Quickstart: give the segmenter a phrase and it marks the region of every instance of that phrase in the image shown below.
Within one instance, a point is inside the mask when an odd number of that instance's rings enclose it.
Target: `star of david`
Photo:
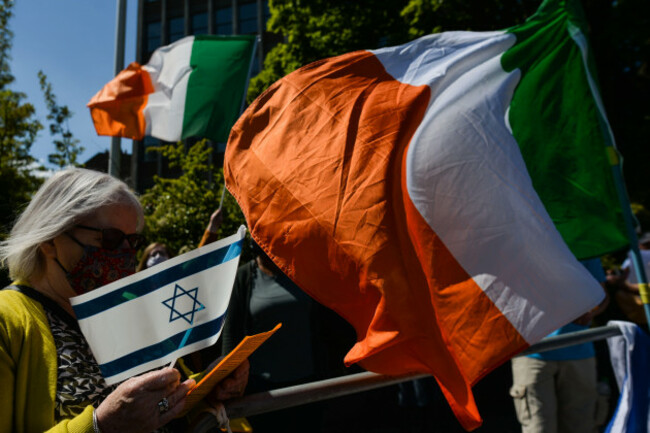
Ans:
[[[198,291],[198,287],[190,290],[186,290],[176,283],[173,296],[161,302],[167,307],[171,309],[169,321],[170,323],[181,318],[186,321],[191,325],[193,324],[194,314],[199,311],[205,309],[205,306],[198,301],[197,297]]]

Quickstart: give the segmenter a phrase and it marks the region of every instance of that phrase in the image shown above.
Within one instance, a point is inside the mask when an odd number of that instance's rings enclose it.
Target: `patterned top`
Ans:
[[[111,386],[107,385],[87,342],[81,331],[77,322],[70,314],[52,300],[30,287],[21,285],[12,285],[8,289],[16,290],[37,301],[43,306],[55,344],[57,353],[57,384],[55,400],[55,412],[54,417],[56,423],[79,415],[89,404],[96,408],[118,385]],[[175,431],[187,431],[187,419],[177,419],[153,432],[154,433],[171,433]]]
[[[71,317],[63,317],[44,305],[45,310],[53,337],[56,345],[58,366],[57,377],[57,388],[55,404],[55,422],[78,415],[90,404],[96,407],[114,390],[115,386],[108,386],[105,381],[87,343],[78,326]]]
[[[82,333],[75,319],[59,306],[48,298],[37,295],[39,301],[44,308],[55,343],[57,354],[57,389],[55,399],[55,422],[78,416],[89,404],[96,408],[118,385],[109,386],[106,382],[85,338]],[[156,430],[151,433],[171,433],[175,430],[174,426],[179,426],[178,431],[186,431],[185,419],[172,421],[173,422]]]

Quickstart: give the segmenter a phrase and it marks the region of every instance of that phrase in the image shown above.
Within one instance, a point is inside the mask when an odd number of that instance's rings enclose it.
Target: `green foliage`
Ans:
[[[495,0],[475,2],[469,2],[457,0],[410,0],[405,8],[401,11],[401,15],[407,28],[409,40],[428,34],[454,30],[462,30],[483,31],[504,29],[520,23],[533,14],[542,1],[537,0]]]
[[[282,35],[286,41],[275,46],[266,57],[263,70],[251,80],[248,95],[249,103],[274,82],[299,67],[320,59],[362,49],[370,49],[402,42],[399,13],[406,2],[390,0],[270,0],[269,7],[271,15],[267,25],[268,31]]]
[[[68,166],[81,166],[77,161],[78,155],[85,150],[74,137],[70,130],[68,122],[72,115],[67,106],[61,106],[57,104],[56,97],[52,90],[52,85],[47,81],[47,77],[42,71],[38,71],[38,76],[41,89],[43,92],[46,104],[49,111],[47,118],[50,122],[49,129],[52,136],[60,136],[60,139],[54,139],[55,148],[55,152],[48,155],[49,162],[61,168]]]
[[[38,132],[43,127],[34,117],[35,111],[33,106],[25,101],[26,94],[12,90],[8,87],[14,80],[9,63],[13,35],[7,25],[12,15],[13,2],[9,0],[2,0],[0,4],[0,192],[0,239],[4,237],[19,210],[28,202],[31,195],[40,185],[40,180],[31,173],[35,161],[29,152]]]
[[[38,187],[41,181],[31,173],[35,162],[29,152],[38,132],[43,127],[34,117],[35,111],[32,105],[24,101],[26,97],[24,93],[13,91],[8,87],[15,81],[9,65],[13,34],[7,25],[12,15],[13,0],[0,0],[0,192],[0,240],[5,239],[15,218],[20,211],[28,202],[32,194]],[[0,283],[4,286],[9,280],[3,269],[0,273]]]
[[[208,163],[211,150],[203,139],[186,150],[183,143],[173,144],[152,148],[168,159],[170,166],[179,168],[183,173],[177,178],[168,178],[154,177],[155,185],[142,195],[141,200],[145,213],[145,235],[150,242],[163,242],[176,252],[185,247],[192,249],[196,248],[209,221],[210,215],[218,208],[223,184],[223,174],[222,170],[213,173],[213,183],[209,184],[208,175],[214,168]],[[219,231],[219,236],[224,237],[234,234],[239,226],[245,223],[243,215],[233,197],[227,194],[223,206],[223,222]]]
[[[1,0],[0,3],[0,88],[4,88],[9,84],[14,81],[14,77],[11,74],[9,63],[10,58],[9,53],[11,49],[13,37],[13,34],[8,25],[9,21],[12,16],[13,0]]]

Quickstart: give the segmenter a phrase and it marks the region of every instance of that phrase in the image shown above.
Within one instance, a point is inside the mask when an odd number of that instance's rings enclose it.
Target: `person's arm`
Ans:
[[[0,387],[0,432],[11,432],[17,429],[13,426],[14,406],[14,396],[16,383],[13,371],[13,367],[15,364],[10,355],[8,339],[8,333],[4,323],[0,322],[0,383],[2,384]]]
[[[63,420],[47,431],[47,433],[94,433],[93,420],[93,416],[94,408],[89,405],[81,414],[71,419]]]
[[[180,374],[177,370],[170,368],[165,368],[131,378],[119,385],[99,406],[96,410],[96,416],[99,429],[102,433],[141,432],[150,432],[159,428],[168,423],[181,414],[184,409],[186,394],[195,383],[192,378],[180,383]],[[168,410],[161,412],[159,404],[164,398],[167,402]]]
[[[43,396],[48,392],[46,383],[33,392],[42,393],[36,396],[27,388],[29,384],[24,381],[16,380],[16,372],[19,368],[18,364],[22,362],[28,362],[20,351],[22,345],[26,344],[26,337],[20,320],[9,319],[10,315],[4,315],[5,311],[0,311],[0,432],[5,433],[34,428],[34,426],[47,427],[52,422],[53,414],[41,413],[29,413],[30,409],[47,410],[41,406]],[[51,427],[47,432],[58,433],[93,433],[93,406],[88,406],[82,413],[73,418],[65,420]],[[17,402],[16,397],[21,391],[22,386],[22,394],[26,393],[32,402],[40,398],[37,408],[24,407],[16,409]],[[15,425],[21,421],[15,418],[17,413],[29,416],[31,425]],[[20,341],[20,345],[16,345],[16,341]]]
[[[221,210],[222,209],[218,209],[211,215],[209,223],[205,230],[202,238],[198,246],[200,247],[218,240],[218,230],[223,220],[223,216]]]

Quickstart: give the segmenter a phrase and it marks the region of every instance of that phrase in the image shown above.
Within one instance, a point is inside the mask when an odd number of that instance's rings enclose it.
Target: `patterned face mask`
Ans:
[[[61,264],[58,260],[56,260],[59,265],[66,273],[67,279],[73,289],[78,294],[82,294],[120,279],[133,274],[136,266],[136,251],[132,248],[124,248],[111,250],[83,244],[71,237],[76,242],[83,247],[84,251],[83,255],[73,269],[68,272]]]

